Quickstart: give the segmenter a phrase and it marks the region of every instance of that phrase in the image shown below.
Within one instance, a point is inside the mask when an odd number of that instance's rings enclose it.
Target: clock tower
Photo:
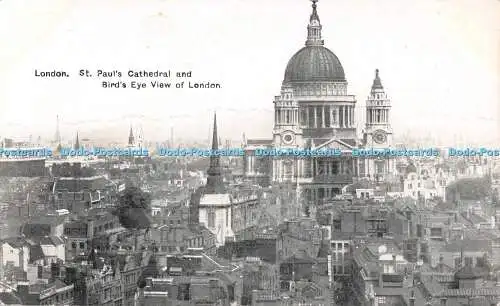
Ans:
[[[299,106],[297,101],[294,96],[294,92],[291,86],[283,85],[280,96],[276,96],[274,101],[275,109],[275,116],[273,134],[273,142],[276,147],[287,148],[295,148],[302,145],[302,132],[299,127]]]
[[[375,78],[372,85],[371,90],[366,102],[366,125],[364,131],[364,146],[368,149],[372,148],[379,149],[391,148],[393,135],[390,123],[390,115],[391,103],[382,85],[378,68],[375,71]],[[388,157],[372,160],[368,160],[365,164],[366,167],[365,172],[370,178],[381,179],[391,172],[392,166],[395,162]]]

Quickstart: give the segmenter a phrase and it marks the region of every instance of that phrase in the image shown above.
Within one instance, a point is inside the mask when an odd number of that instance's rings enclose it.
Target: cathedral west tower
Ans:
[[[383,149],[390,148],[393,144],[393,134],[390,122],[390,118],[391,102],[385,91],[380,78],[378,69],[375,69],[375,77],[369,95],[366,101],[366,122],[363,135],[364,139],[364,146],[367,148]],[[364,167],[364,172],[365,176],[377,181],[383,179],[388,175],[393,172],[394,161],[387,157],[382,158],[365,160]]]

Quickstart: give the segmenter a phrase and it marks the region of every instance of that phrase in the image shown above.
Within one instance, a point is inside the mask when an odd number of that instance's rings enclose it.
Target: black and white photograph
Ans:
[[[0,0],[0,305],[207,306],[500,306],[500,0]]]

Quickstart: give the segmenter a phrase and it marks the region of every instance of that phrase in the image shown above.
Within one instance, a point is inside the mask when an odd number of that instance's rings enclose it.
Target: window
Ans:
[[[385,304],[386,302],[386,297],[384,296],[380,296],[382,297],[377,297],[377,302],[380,304]]]
[[[82,249],[85,249],[85,243],[84,242],[80,242],[79,246],[81,250]]]
[[[307,114],[305,110],[306,109],[301,109],[301,113],[300,111],[301,117],[301,125],[304,126],[306,125],[307,118]]]
[[[208,227],[210,228],[214,228],[215,226],[215,213],[214,211],[210,211],[209,213],[208,211]]]
[[[337,113],[336,109],[332,109],[332,125],[336,125],[337,121]]]
[[[71,247],[73,248],[71,249],[76,249],[77,247],[77,246],[76,242],[72,242]]]
[[[314,112],[314,108],[312,107],[308,107],[308,127],[314,127],[314,119],[315,121]]]
[[[486,261],[484,257],[477,257],[476,260],[476,266],[479,267],[485,267],[486,265]]]
[[[465,257],[465,258],[464,262],[466,266],[473,266],[473,258],[471,257]]]

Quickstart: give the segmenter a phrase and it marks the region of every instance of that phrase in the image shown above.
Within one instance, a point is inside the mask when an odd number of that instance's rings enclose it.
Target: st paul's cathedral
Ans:
[[[375,72],[374,80],[366,102],[366,122],[359,140],[355,122],[356,97],[348,93],[348,84],[343,67],[339,59],[332,51],[325,47],[322,37],[322,27],[317,10],[317,0],[313,0],[312,11],[307,29],[307,39],[304,47],[293,55],[286,68],[280,94],[274,98],[274,124],[272,139],[245,139],[244,176],[263,186],[291,183],[306,202],[316,202],[331,198],[341,193],[342,188],[361,177],[373,181],[382,181],[395,172],[395,161],[387,158],[360,158],[352,156],[352,150],[359,148],[386,148],[392,146],[392,132],[390,122],[390,115],[391,104],[383,88],[378,69]],[[322,156],[308,157],[280,156],[262,157],[255,153],[259,149],[287,149],[308,150],[335,149],[343,151],[341,156]]]

